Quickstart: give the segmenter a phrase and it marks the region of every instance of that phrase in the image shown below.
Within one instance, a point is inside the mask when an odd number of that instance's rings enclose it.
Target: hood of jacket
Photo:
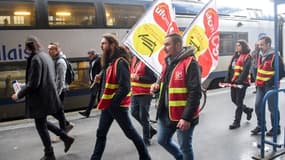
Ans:
[[[172,59],[171,62],[172,63],[176,63],[188,57],[193,56],[194,56],[194,48],[191,46],[187,46],[189,47],[183,47],[175,57],[167,57],[167,59]]]

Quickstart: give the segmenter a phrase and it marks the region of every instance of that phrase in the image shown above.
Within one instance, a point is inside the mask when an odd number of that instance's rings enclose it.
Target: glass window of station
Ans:
[[[75,3],[55,3],[49,2],[48,5],[48,17],[49,25],[52,26],[94,26],[95,22],[95,7],[93,4]]]
[[[16,1],[18,2],[12,1],[13,2],[7,1],[0,2],[0,25],[1,27],[10,26],[33,26],[35,23],[35,9],[34,2],[26,2]]]
[[[104,6],[105,10],[106,26],[111,27],[121,27],[128,28],[133,26],[141,16],[144,12],[144,6],[136,5],[131,5],[113,4],[105,4]]]

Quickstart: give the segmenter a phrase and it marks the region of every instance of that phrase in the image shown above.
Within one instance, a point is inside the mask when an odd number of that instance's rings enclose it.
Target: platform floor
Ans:
[[[235,107],[231,102],[228,88],[208,91],[207,105],[201,114],[199,123],[194,132],[194,138],[193,143],[196,160],[251,160],[252,156],[256,156],[260,153],[256,146],[260,140],[260,136],[251,136],[249,131],[256,127],[256,117],[254,113],[251,121],[246,121],[245,116],[243,116],[241,127],[235,130],[229,130],[228,127],[233,121]],[[0,160],[39,160],[43,153],[43,148],[40,140],[35,128],[32,120],[25,119],[25,120],[5,122],[0,123]],[[64,146],[62,142],[53,144],[57,160],[89,160],[94,147],[96,132],[100,112],[94,110],[91,117],[87,118],[82,118],[77,112],[67,113],[67,117],[71,122],[75,124],[75,128],[69,133],[75,137],[75,141],[68,153],[64,153]],[[133,144],[125,137],[122,131],[118,126],[115,121],[110,130],[105,151],[102,160],[134,160],[138,159],[138,155]],[[153,160],[173,160],[174,158],[165,151],[156,141],[156,135],[152,140],[152,145],[148,148]],[[252,107],[255,100],[255,94],[251,94],[254,88],[252,87],[248,89],[245,101],[245,104]],[[282,129],[284,130],[284,108],[285,101],[284,99],[285,93],[280,93],[281,123]],[[135,126],[140,133],[142,129],[134,119],[132,119]],[[278,142],[282,143],[284,136],[284,131],[278,138]],[[151,108],[151,118],[154,119],[155,115],[155,109]],[[269,146],[266,153],[268,155],[273,149]],[[275,160],[285,160],[285,155]],[[267,128],[271,127],[267,122]],[[284,148],[277,150],[282,152]],[[269,140],[272,138],[266,138]]]

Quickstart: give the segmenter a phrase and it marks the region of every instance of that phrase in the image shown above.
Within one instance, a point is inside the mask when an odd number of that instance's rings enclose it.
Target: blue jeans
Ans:
[[[109,107],[108,109],[102,111],[101,114],[97,131],[97,138],[94,150],[92,155],[91,160],[100,160],[104,151],[106,143],[107,138],[107,134],[109,130],[114,119],[117,121],[120,127],[128,138],[133,141],[139,154],[140,160],[149,160],[151,159],[149,155],[148,151],[142,139],[137,132],[133,126],[129,117],[128,110],[128,108],[124,108],[119,106],[115,108],[114,107],[111,111]]]
[[[150,95],[134,95],[136,96],[132,96],[131,111],[132,116],[140,123],[143,129],[143,136],[144,142],[149,142],[150,140],[150,127],[149,118],[150,120],[149,111],[152,98],[152,96]]]
[[[273,89],[273,86],[263,86],[261,87],[257,87],[256,94],[255,108],[255,112],[257,117],[258,127],[261,127],[262,123],[261,114],[261,106],[263,98],[267,91]],[[278,107],[277,110],[278,110],[277,113],[279,113],[275,116],[274,115],[274,94],[273,94],[268,98],[267,102],[271,117],[271,124],[273,128],[274,118],[274,117],[278,118],[277,119],[278,128],[280,128],[279,122],[280,120],[280,115]],[[264,121],[265,123],[265,120]]]
[[[167,150],[170,154],[174,156],[176,160],[194,160],[194,156],[192,146],[192,139],[194,128],[195,127],[190,127],[187,131],[182,131],[178,129],[174,126],[169,126],[165,123],[166,121],[162,118],[164,117],[159,117],[158,122],[158,143]],[[176,131],[177,135],[178,144],[176,143],[175,142],[172,138]]]

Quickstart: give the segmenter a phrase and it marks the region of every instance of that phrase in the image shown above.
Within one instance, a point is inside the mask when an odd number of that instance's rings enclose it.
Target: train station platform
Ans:
[[[233,130],[227,129],[233,120],[235,107],[231,102],[230,97],[229,88],[225,88],[208,91],[208,95],[206,107],[201,113],[199,125],[195,128],[193,142],[195,157],[196,160],[249,160],[254,156],[258,155],[259,151],[256,145],[260,140],[260,136],[252,136],[249,131],[256,127],[256,118],[255,113],[250,121],[246,120],[245,116],[243,116],[240,128]],[[43,147],[32,120],[20,120],[0,123],[0,160],[39,160],[43,153]],[[64,146],[62,142],[53,144],[54,149],[57,160],[88,160],[92,154],[96,138],[96,131],[100,114],[99,111],[93,110],[91,117],[87,118],[80,116],[77,112],[67,113],[67,118],[76,125],[70,133],[71,136],[75,137],[75,141],[68,153],[64,153]],[[106,148],[102,160],[138,160],[138,155],[134,145],[124,135],[122,131],[118,126],[116,122],[114,122],[109,132]],[[155,135],[152,141],[152,145],[148,148],[153,160],[173,160],[174,158],[169,154],[156,142],[157,138]],[[247,91],[245,102],[247,106],[254,107],[255,95],[252,93],[255,88],[251,87]],[[283,131],[285,125],[284,108],[285,104],[284,93],[280,93],[281,126]],[[133,118],[132,121],[141,134],[142,129]],[[278,142],[282,142],[284,137],[284,130],[278,138]],[[152,106],[151,113],[151,118],[154,119],[155,115],[155,110]],[[268,145],[266,153],[270,153],[272,148]],[[285,156],[276,158],[276,160],[285,159]],[[271,127],[267,119],[267,128]]]

